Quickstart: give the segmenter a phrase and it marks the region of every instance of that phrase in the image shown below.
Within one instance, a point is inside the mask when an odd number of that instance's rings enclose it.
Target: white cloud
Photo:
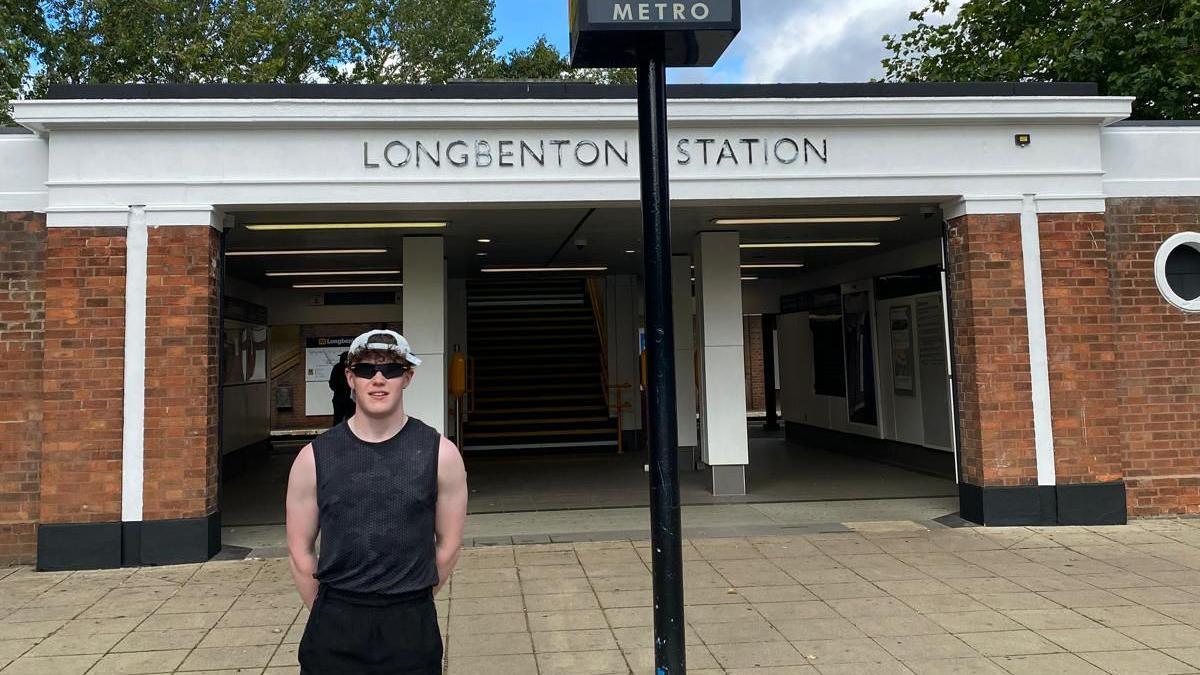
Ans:
[[[888,53],[881,38],[885,33],[899,34],[911,28],[908,13],[925,5],[925,0],[742,0],[742,30],[716,68],[708,69],[680,69],[674,72],[673,82],[733,82],[756,83],[792,82],[861,82],[884,76],[880,62]],[[955,13],[963,0],[952,0],[951,17]]]

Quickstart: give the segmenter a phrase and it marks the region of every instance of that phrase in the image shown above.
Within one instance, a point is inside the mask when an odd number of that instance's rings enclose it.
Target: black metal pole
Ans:
[[[640,47],[637,77],[646,316],[648,432],[651,465],[650,491],[656,675],[686,674],[679,491],[673,322],[671,290],[671,242],[664,49],[660,39]]]
[[[763,314],[762,319],[762,338],[764,381],[766,417],[764,429],[770,431],[778,430],[777,405],[776,395],[774,334],[777,322],[775,314]]]

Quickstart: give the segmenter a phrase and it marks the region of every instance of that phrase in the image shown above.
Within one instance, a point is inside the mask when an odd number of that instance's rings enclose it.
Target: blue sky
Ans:
[[[881,38],[886,33],[901,33],[909,28],[908,13],[927,4],[924,0],[743,0],[743,30],[714,68],[671,69],[667,80],[675,82],[860,82],[882,77],[881,59],[886,55]],[[499,49],[501,53],[525,47],[543,33],[565,55],[569,50],[567,0],[495,0],[496,34],[503,39]],[[952,17],[963,0],[951,0]]]

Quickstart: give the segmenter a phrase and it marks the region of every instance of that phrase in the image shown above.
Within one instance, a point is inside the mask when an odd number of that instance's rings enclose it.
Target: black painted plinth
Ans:
[[[100,569],[132,566],[177,564],[208,561],[220,550],[220,511],[201,518],[123,522],[42,524],[38,528],[37,569],[42,571]]]
[[[962,518],[988,526],[1061,525],[1116,525],[1128,522],[1124,482],[1107,483],[1015,486],[981,486],[965,483],[959,484],[960,514]]]

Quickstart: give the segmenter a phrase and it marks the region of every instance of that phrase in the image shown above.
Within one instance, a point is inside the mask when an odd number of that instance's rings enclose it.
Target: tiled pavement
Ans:
[[[692,539],[684,543],[689,673],[833,674],[848,673],[1054,673],[1200,673],[1200,520],[1152,520],[1119,527],[1073,528],[927,529],[913,522],[851,523],[845,532]],[[0,570],[0,663],[4,673],[296,673],[295,651],[305,620],[284,559],[213,562],[198,565],[67,573],[37,573],[23,567]],[[649,548],[647,542],[613,541],[482,547],[466,550],[450,588],[438,601],[451,674],[648,673],[652,671]]]

